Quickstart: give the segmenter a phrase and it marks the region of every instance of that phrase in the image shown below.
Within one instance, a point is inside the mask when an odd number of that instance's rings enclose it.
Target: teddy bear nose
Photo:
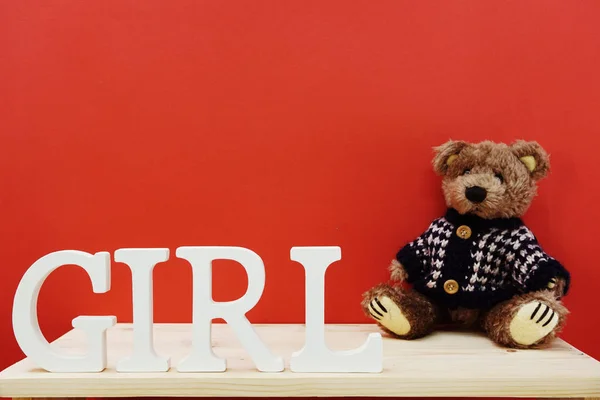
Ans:
[[[484,201],[487,195],[487,191],[483,188],[478,186],[474,186],[466,189],[465,194],[468,200],[475,203],[480,203]]]

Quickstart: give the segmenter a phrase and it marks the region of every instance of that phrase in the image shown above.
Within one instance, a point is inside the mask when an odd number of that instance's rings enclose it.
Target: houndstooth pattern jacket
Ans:
[[[548,283],[557,277],[565,280],[565,295],[568,290],[570,278],[568,271],[555,259],[543,251],[533,233],[517,218],[487,220],[473,215],[462,215],[453,209],[449,209],[445,216],[434,220],[425,232],[398,252],[396,258],[404,267],[408,276],[407,280],[418,291],[450,308],[462,307],[469,308],[488,308],[515,295],[547,288]]]

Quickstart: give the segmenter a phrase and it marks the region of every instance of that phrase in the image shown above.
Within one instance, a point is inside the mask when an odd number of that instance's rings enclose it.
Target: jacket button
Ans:
[[[446,293],[450,294],[454,294],[458,292],[459,288],[458,282],[454,280],[450,279],[452,280],[447,280],[444,284],[444,289]]]
[[[459,226],[456,232],[458,237],[462,238],[463,239],[469,239],[471,236],[472,232],[471,228],[465,225]]]

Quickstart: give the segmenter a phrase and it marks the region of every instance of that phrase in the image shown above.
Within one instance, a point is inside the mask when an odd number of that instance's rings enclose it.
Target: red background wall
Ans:
[[[597,257],[599,171],[597,160],[600,100],[600,2],[590,1],[458,1],[294,1],[112,1],[17,1],[0,3],[0,231],[1,238],[0,323],[2,369],[22,356],[13,338],[10,320],[12,297],[23,272],[39,257],[56,250],[112,251],[124,247],[170,247],[173,259],[155,270],[155,321],[191,321],[191,270],[173,253],[181,245],[241,245],[256,251],[266,263],[267,283],[262,300],[248,315],[253,322],[303,322],[303,267],[289,260],[289,249],[296,245],[340,245],[343,259],[327,272],[326,322],[368,322],[359,307],[361,292],[387,278],[386,265],[400,246],[420,232],[444,210],[439,181],[430,168],[432,147],[450,139],[510,141],[517,138],[537,140],[552,154],[553,170],[525,219],[548,251],[563,261],[573,273],[573,287],[565,302],[573,313],[563,336],[588,354],[600,358],[598,300],[599,271]],[[131,321],[129,270],[123,264],[113,264],[112,290],[104,295],[93,295],[87,276],[77,267],[66,267],[53,274],[42,289],[39,311],[43,331],[50,340],[69,329],[71,319],[80,314],[115,314],[120,321]],[[215,265],[215,299],[233,299],[244,293],[246,279],[241,267],[222,261]]]

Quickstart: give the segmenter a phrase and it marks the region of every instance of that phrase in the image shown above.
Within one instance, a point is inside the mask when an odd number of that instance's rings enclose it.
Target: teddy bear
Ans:
[[[476,143],[452,140],[434,149],[433,169],[442,179],[442,189],[447,208],[444,214],[432,222],[424,233],[399,249],[389,268],[391,280],[378,285],[363,294],[362,309],[385,332],[400,339],[415,339],[423,337],[435,330],[449,327],[480,330],[499,345],[511,348],[541,348],[546,346],[564,326],[568,311],[561,301],[569,290],[570,274],[562,264],[543,250],[534,234],[521,220],[536,195],[538,181],[547,175],[549,168],[549,155],[537,142],[519,140],[510,144],[487,141]]]

